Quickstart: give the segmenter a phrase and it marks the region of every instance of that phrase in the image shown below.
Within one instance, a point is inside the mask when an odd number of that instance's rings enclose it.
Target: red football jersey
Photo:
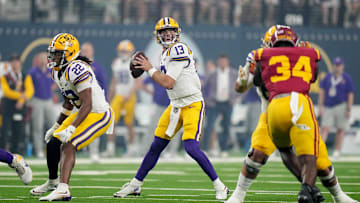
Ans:
[[[276,95],[283,93],[290,93],[292,91],[308,95],[311,83],[314,82],[314,75],[316,68],[316,64],[321,58],[318,50],[313,48],[293,47],[277,47],[273,48],[262,48],[257,50],[255,56],[255,61],[260,62],[262,67],[261,77],[266,87],[270,94],[269,101]]]

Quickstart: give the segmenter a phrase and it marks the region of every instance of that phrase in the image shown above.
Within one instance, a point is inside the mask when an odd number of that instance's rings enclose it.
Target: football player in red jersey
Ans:
[[[256,178],[260,171],[262,166],[266,164],[268,157],[274,152],[276,148],[269,135],[266,119],[266,112],[268,104],[268,99],[263,95],[268,93],[264,92],[265,88],[257,87],[259,97],[261,98],[261,112],[256,128],[251,137],[251,148],[248,154],[246,155],[245,160],[240,172],[236,188],[226,203],[235,203],[244,202],[245,196],[253,181]],[[356,203],[357,201],[351,198],[343,192],[337,179],[334,168],[328,157],[328,155],[325,143],[320,138],[319,155],[316,162],[317,174],[321,181],[323,186],[327,188],[336,203]],[[235,90],[241,93],[251,88],[253,84],[254,72],[256,61],[254,61],[255,49],[248,54],[244,67],[239,65],[239,73],[238,80],[235,85]],[[302,182],[300,164],[296,164],[299,159],[290,158],[296,156],[292,149],[288,151],[280,153],[283,161],[300,182]],[[262,40],[262,47],[271,47],[271,38],[277,28],[283,27],[283,25],[272,25],[266,32]],[[309,42],[305,41],[300,43],[300,47],[312,48]]]
[[[297,155],[302,165],[302,188],[298,195],[298,202],[319,202],[316,193],[318,191],[313,189],[316,181],[316,160],[319,153],[319,135],[318,126],[313,108],[312,102],[309,95],[310,84],[316,80],[318,70],[317,63],[321,58],[319,52],[315,49],[298,47],[298,38],[295,31],[288,27],[281,27],[275,31],[271,39],[271,46],[275,48],[262,48],[257,50],[255,56],[257,63],[255,71],[254,83],[257,87],[264,85],[269,92],[269,105],[267,111],[267,121],[271,138],[277,148],[281,151],[286,151],[294,146]]]

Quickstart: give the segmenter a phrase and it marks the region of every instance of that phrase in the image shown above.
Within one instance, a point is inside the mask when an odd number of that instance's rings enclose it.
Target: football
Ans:
[[[134,53],[131,59],[130,66],[131,75],[135,78],[137,78],[141,76],[145,70],[141,69],[136,68],[137,64],[134,64],[134,59],[140,56],[142,56],[146,58],[147,60],[147,58],[143,52],[141,51],[136,51],[138,52]]]

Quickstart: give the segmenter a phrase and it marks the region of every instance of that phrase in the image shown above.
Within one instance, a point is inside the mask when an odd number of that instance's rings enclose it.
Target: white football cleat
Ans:
[[[13,162],[10,164],[9,165],[12,169],[13,167],[23,183],[26,184],[26,185],[31,183],[32,181],[32,171],[31,169],[25,161],[23,157],[21,155],[15,154],[13,156]]]
[[[228,194],[229,194],[229,190],[225,185],[224,188],[220,189],[215,189],[216,193],[216,199],[219,200],[224,200],[226,199]]]
[[[64,183],[59,183],[58,187],[48,195],[39,199],[41,201],[70,201],[72,197],[70,193],[68,185]]]
[[[43,184],[39,186],[37,186],[31,190],[30,191],[31,194],[34,195],[39,196],[49,191],[51,191],[55,190],[58,184],[59,184],[59,180],[57,179],[53,179],[55,180],[48,180]]]
[[[218,178],[217,179],[213,181],[214,188],[216,192],[216,199],[220,200],[224,200],[226,199],[228,194],[229,194],[229,190],[222,181]]]
[[[353,199],[344,193],[342,193],[342,194],[335,197],[333,195],[332,197],[335,203],[359,203],[358,201]]]
[[[235,190],[232,194],[230,198],[226,201],[224,202],[227,203],[243,203],[246,195],[246,192],[245,191],[241,191]]]
[[[112,196],[116,197],[123,198],[129,195],[140,196],[141,191],[141,187],[143,183],[143,182],[138,180],[134,178],[133,177],[133,181],[132,179],[131,182],[126,183],[123,185],[121,190],[113,194],[115,195]]]

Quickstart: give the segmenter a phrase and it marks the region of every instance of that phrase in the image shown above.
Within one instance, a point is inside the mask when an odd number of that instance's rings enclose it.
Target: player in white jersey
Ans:
[[[47,150],[47,155],[48,167],[50,162],[54,163],[59,160],[55,155],[55,158],[50,154],[60,154],[60,146],[62,143],[61,152],[61,160],[60,181],[55,190],[45,197],[40,198],[41,201],[70,200],[71,196],[68,185],[73,167],[75,163],[75,153],[92,142],[96,138],[105,133],[110,135],[113,130],[113,113],[111,107],[107,102],[103,91],[97,82],[95,75],[90,66],[90,61],[85,57],[79,56],[79,42],[73,35],[66,33],[60,33],[53,38],[48,47],[49,59],[49,66],[52,71],[52,77],[60,89],[64,97],[63,109],[57,122],[46,132],[45,139],[48,143]],[[33,194],[41,194],[52,188],[48,181],[43,185],[35,188],[30,192]],[[74,105],[78,111],[72,112]]]
[[[216,193],[216,199],[226,199],[228,193],[228,189],[219,179],[212,165],[206,156],[200,149],[199,142],[204,115],[204,101],[201,92],[201,87],[200,80],[195,67],[195,63],[192,52],[186,44],[179,42],[180,27],[176,21],[169,17],[162,17],[155,26],[155,32],[157,40],[163,47],[160,71],[152,66],[152,65],[145,57],[141,56],[135,58],[133,64],[139,64],[135,67],[145,70],[154,81],[166,88],[170,99],[170,104],[161,117],[155,132],[155,137],[153,142],[134,178],[119,191],[114,194],[115,197],[125,197],[130,194],[140,194],[140,189],[147,174],[155,165],[161,153],[175,134],[183,127],[184,131],[182,138],[185,150],[200,166],[213,182]]]
[[[224,203],[235,203],[244,202],[247,191],[258,174],[262,166],[266,164],[268,157],[274,152],[276,148],[270,137],[266,120],[266,113],[268,105],[267,91],[265,87],[256,87],[258,95],[261,99],[261,112],[257,126],[252,135],[251,142],[251,148],[246,157],[239,176],[236,188],[229,199]],[[328,189],[336,203],[354,203],[358,201],[352,199],[343,192],[337,180],[334,169],[328,157],[326,146],[320,138],[319,155],[316,162],[317,174],[324,186]],[[244,67],[240,66],[238,78],[234,88],[238,92],[244,92],[253,86],[254,72],[256,64],[254,57],[255,51],[253,50],[248,55]],[[293,150],[280,151],[280,154],[285,165],[300,182],[301,178],[300,164]],[[264,36],[262,46],[268,48],[272,35],[280,25],[275,25],[270,27]],[[309,42],[301,42],[301,47],[310,47]]]
[[[136,103],[136,92],[141,82],[141,78],[134,79],[131,75],[129,71],[130,60],[135,48],[132,42],[128,40],[121,40],[117,47],[118,53],[118,57],[114,61],[112,65],[112,79],[110,87],[109,96],[111,102],[111,106],[114,111],[115,115],[115,124],[119,121],[122,116],[122,113],[125,112],[124,118],[124,122],[128,129],[129,136],[127,148],[127,155],[131,156],[132,155],[136,154],[135,139],[135,135],[133,125],[135,105]],[[104,156],[115,156],[115,136],[116,134],[114,130],[114,133],[108,137],[107,148]]]

